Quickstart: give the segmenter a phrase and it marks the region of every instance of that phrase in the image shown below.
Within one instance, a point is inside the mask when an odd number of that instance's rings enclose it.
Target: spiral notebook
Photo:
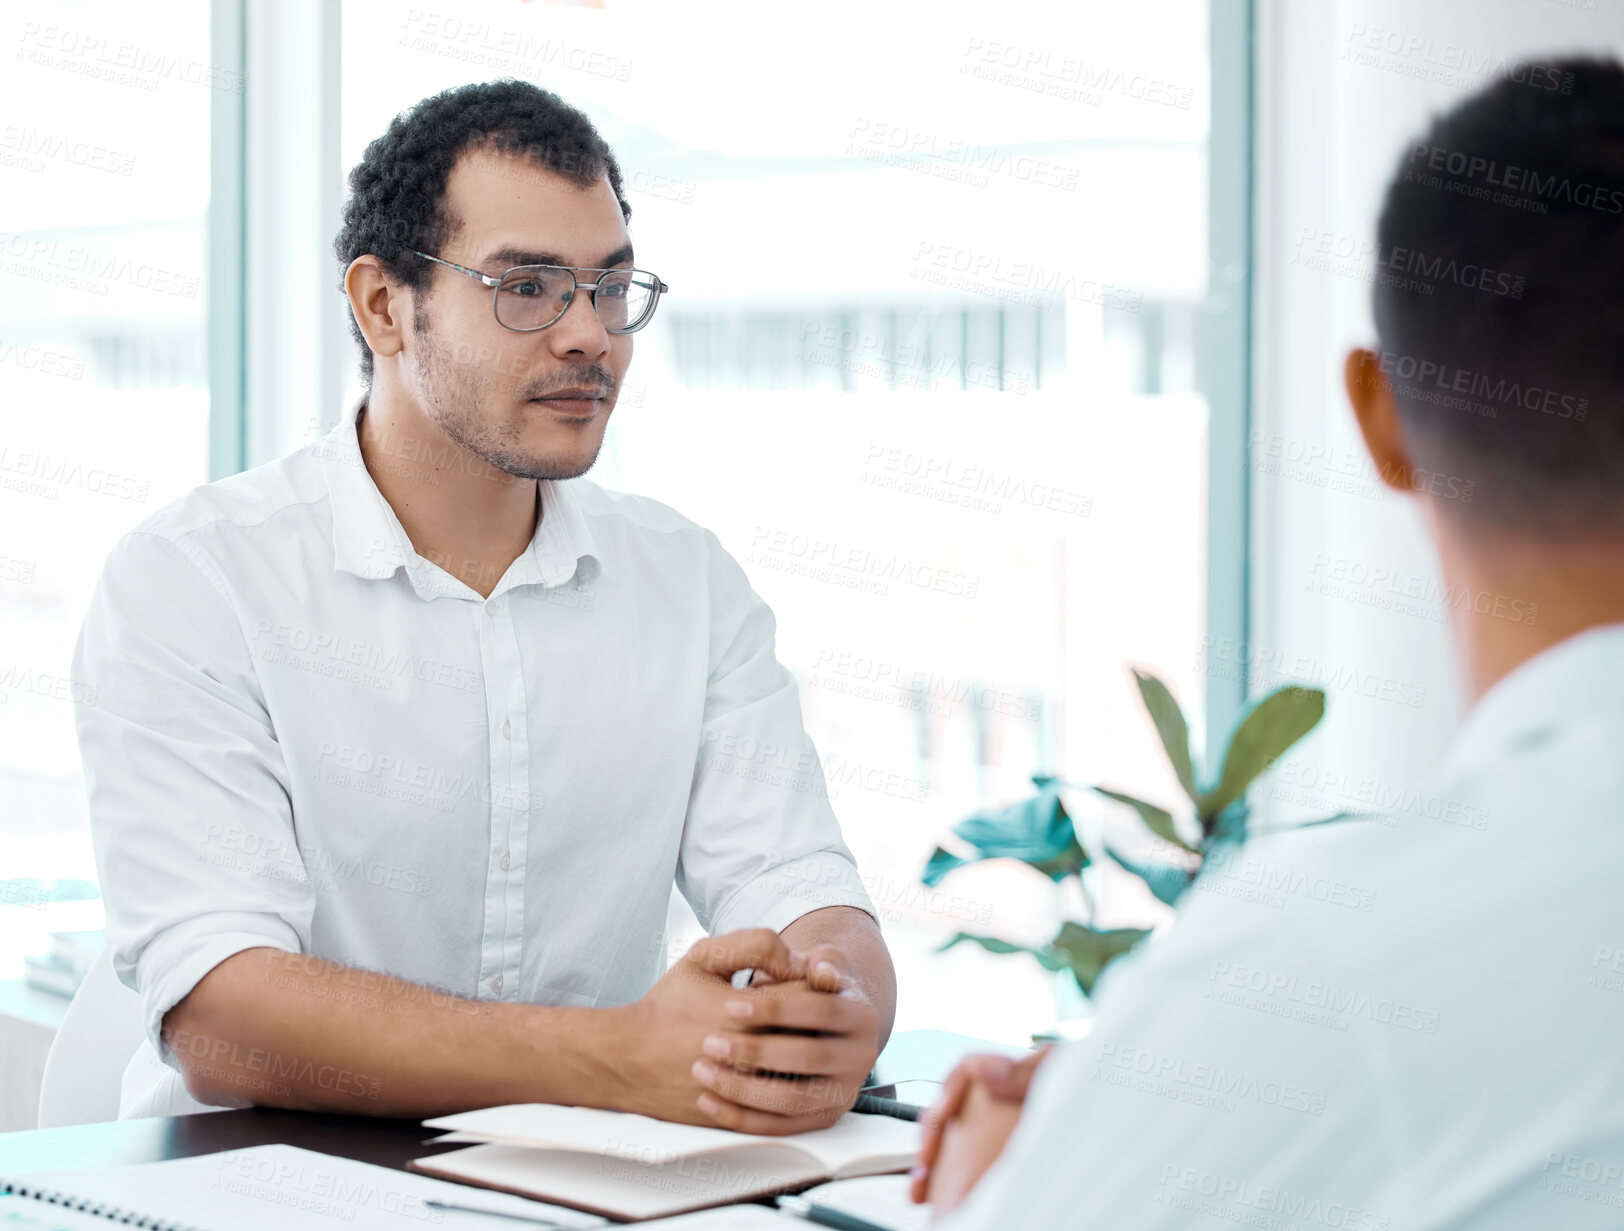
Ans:
[[[107,1168],[39,1171],[0,1176],[0,1231],[94,1231],[112,1223],[154,1231],[284,1231],[291,1226],[351,1231],[420,1231],[426,1224],[444,1231],[491,1231],[499,1223],[516,1228],[525,1225],[513,1218],[542,1219],[564,1227],[601,1227],[603,1219],[548,1204],[468,1187],[290,1146],[270,1145],[175,1160]],[[475,1209],[443,1209],[428,1203],[440,1200]]]

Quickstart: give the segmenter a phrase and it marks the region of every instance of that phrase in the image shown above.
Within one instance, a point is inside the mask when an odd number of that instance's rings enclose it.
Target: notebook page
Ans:
[[[720,1128],[672,1123],[640,1115],[603,1109],[542,1104],[511,1104],[424,1120],[424,1128],[454,1131],[455,1139],[577,1150],[596,1155],[627,1156],[653,1163],[730,1147],[755,1138]]]
[[[108,1231],[114,1224],[94,1215],[15,1196],[0,1196],[0,1231]]]
[[[651,1164],[575,1151],[488,1143],[414,1162],[414,1167],[428,1169],[435,1175],[535,1196],[617,1218],[645,1219],[748,1200],[756,1196],[800,1187],[823,1175],[811,1157],[781,1144],[747,1143],[729,1151],[667,1160]]]
[[[571,1210],[289,1146],[271,1145],[175,1160],[98,1169],[32,1171],[5,1175],[5,1179],[57,1190],[165,1222],[177,1222],[210,1231],[286,1231],[289,1226],[340,1231],[419,1231],[427,1225],[443,1231],[492,1231],[498,1221],[517,1228],[523,1224],[483,1214],[427,1207],[426,1200],[436,1199],[488,1210],[544,1217],[574,1228],[601,1226],[603,1219]]]
[[[882,1116],[847,1113],[830,1128],[785,1137],[742,1134],[725,1129],[672,1123],[630,1113],[546,1104],[517,1104],[466,1112],[424,1121],[425,1128],[454,1131],[457,1139],[569,1149],[652,1164],[760,1143],[790,1144],[819,1161],[824,1173],[833,1174],[857,1159],[911,1155],[917,1150],[919,1131],[916,1124]]]

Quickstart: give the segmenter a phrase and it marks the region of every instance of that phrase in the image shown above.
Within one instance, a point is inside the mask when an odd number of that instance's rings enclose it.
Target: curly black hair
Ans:
[[[361,254],[375,256],[389,275],[417,292],[423,290],[432,275],[432,264],[412,257],[414,249],[436,254],[460,223],[445,212],[444,197],[449,174],[462,153],[471,148],[488,148],[522,156],[587,188],[607,176],[625,218],[630,217],[618,162],[587,116],[552,93],[523,80],[505,79],[456,87],[424,99],[392,121],[384,134],[371,142],[349,176],[350,193],[333,247],[340,266],[340,290],[347,267]],[[374,358],[351,311],[350,330],[359,345],[363,383],[370,388]]]

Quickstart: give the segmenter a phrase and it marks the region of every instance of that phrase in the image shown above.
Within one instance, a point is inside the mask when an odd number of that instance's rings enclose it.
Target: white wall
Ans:
[[[1503,61],[1547,62],[1555,55],[1624,51],[1624,2],[1587,0],[1594,8],[1543,0],[1259,0],[1258,204],[1252,652],[1286,668],[1270,673],[1322,683],[1331,700],[1325,727],[1275,771],[1272,806],[1280,819],[1375,805],[1413,787],[1440,755],[1460,717],[1461,705],[1441,602],[1422,603],[1419,613],[1376,605],[1401,602],[1403,590],[1439,593],[1436,560],[1410,502],[1383,490],[1366,461],[1341,389],[1341,361],[1349,346],[1373,342],[1368,281],[1350,272],[1305,264],[1325,232],[1333,248],[1371,242],[1383,189],[1407,142],[1419,137],[1431,116],[1496,79]],[[1386,690],[1391,700],[1361,695],[1361,689]],[[1372,262],[1353,258],[1366,276]]]

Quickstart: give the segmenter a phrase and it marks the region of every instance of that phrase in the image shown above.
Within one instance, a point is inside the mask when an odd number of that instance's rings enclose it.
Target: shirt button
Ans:
[[[498,608],[498,602],[495,598],[486,600],[484,607],[487,614],[494,615]]]
[[[510,869],[510,852],[504,851],[501,855],[498,862],[500,867],[504,872]]]
[[[491,982],[491,988],[494,993],[498,995],[502,993],[504,983],[503,976],[497,975]]]
[[[511,739],[511,724],[509,720],[504,720],[501,731],[504,739]]]

